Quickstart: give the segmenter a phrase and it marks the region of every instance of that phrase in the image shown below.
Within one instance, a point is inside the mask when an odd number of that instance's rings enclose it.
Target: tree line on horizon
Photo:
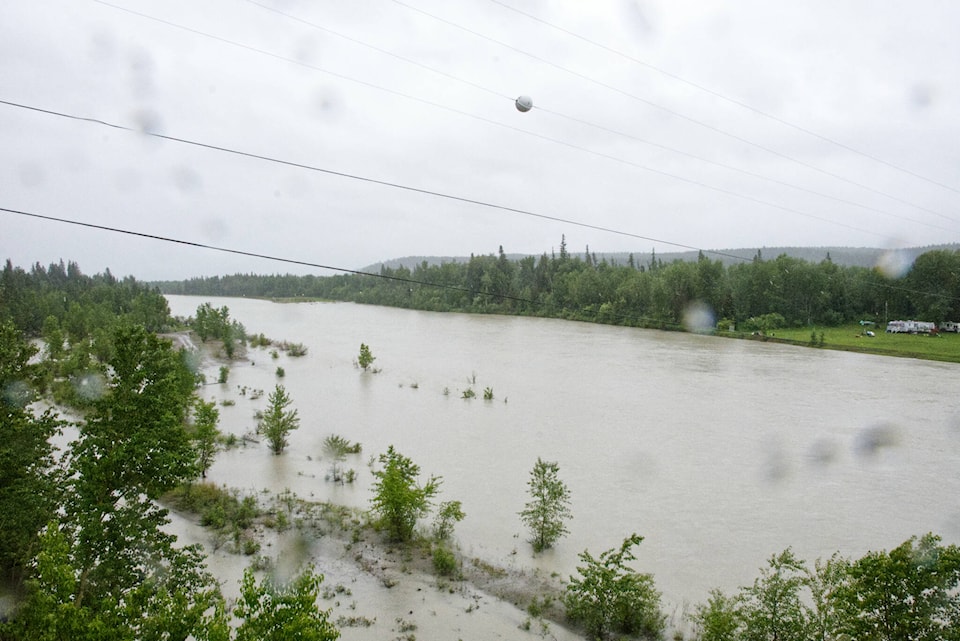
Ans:
[[[779,327],[834,326],[865,319],[880,323],[896,318],[938,322],[960,320],[960,250],[932,250],[919,255],[903,275],[890,275],[878,267],[843,266],[833,262],[829,256],[816,263],[782,254],[769,260],[759,250],[752,260],[727,266],[700,253],[696,261],[663,262],[654,255],[642,265],[630,256],[625,264],[614,264],[587,251],[582,256],[569,253],[563,240],[559,252],[510,261],[501,246],[497,255],[472,255],[468,261],[430,265],[426,260],[414,268],[381,266],[379,274],[345,274],[329,276],[237,274],[152,283],[166,294],[337,300],[423,310],[530,315],[643,327],[679,328],[692,304],[707,306],[717,324],[735,324],[738,329],[768,329],[771,317]]]

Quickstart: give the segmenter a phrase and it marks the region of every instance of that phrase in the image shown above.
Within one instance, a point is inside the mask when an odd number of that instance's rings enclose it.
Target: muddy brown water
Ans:
[[[268,350],[250,349],[248,360],[232,363],[228,383],[203,386],[202,397],[237,402],[221,408],[221,430],[241,436],[255,428],[254,414],[278,381],[287,388],[302,421],[283,456],[272,456],[264,444],[221,452],[209,473],[209,480],[250,491],[290,489],[301,496],[367,508],[370,495],[369,459],[392,445],[420,465],[423,474],[443,476],[441,500],[460,500],[468,517],[456,527],[456,539],[464,553],[499,565],[567,576],[575,571],[578,552],[615,548],[632,531],[644,536],[634,567],[654,574],[669,612],[688,610],[716,586],[728,591],[752,582],[767,558],[789,546],[809,562],[837,551],[852,556],[895,546],[911,536],[931,531],[960,543],[960,412],[960,365],[544,319],[423,312],[343,303],[276,304],[262,300],[168,296],[173,314],[188,316],[203,302],[226,307],[249,331],[307,345],[308,356],[272,358]],[[517,514],[527,499],[527,479],[537,457],[558,462],[573,499],[569,533],[552,551],[533,556]],[[322,459],[322,440],[332,433],[363,444],[363,453],[347,459],[358,480],[347,487],[324,481],[330,464]],[[371,347],[379,373],[362,372],[354,365],[361,341]],[[217,381],[218,363],[205,365],[207,381]],[[220,562],[224,575],[239,574],[226,560]],[[472,401],[461,398],[467,387],[478,393]],[[481,399],[489,386],[494,400]]]

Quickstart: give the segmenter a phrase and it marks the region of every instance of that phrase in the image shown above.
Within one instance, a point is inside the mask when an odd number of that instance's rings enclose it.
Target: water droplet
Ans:
[[[698,333],[708,333],[714,330],[716,321],[714,312],[710,306],[700,301],[693,301],[687,305],[683,315],[683,324],[687,331]]]

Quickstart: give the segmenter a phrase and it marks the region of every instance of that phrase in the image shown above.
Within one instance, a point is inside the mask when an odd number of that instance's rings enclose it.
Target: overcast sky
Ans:
[[[788,246],[901,247],[960,241],[960,3],[950,1],[807,0],[803,2],[676,0],[114,0],[4,0],[0,5],[0,100],[23,106],[0,105],[0,207],[243,251],[350,269],[406,255],[453,255],[551,252],[565,234],[569,251],[675,251],[675,244],[706,249]],[[85,273],[110,271],[147,280],[233,273],[327,272],[0,212],[0,256],[21,266],[75,259]],[[148,132],[310,167],[303,168],[143,134]],[[494,205],[472,204],[371,182],[380,181]],[[106,121],[140,133],[39,112],[23,107]],[[522,114],[513,104],[519,94],[532,97],[534,109]]]

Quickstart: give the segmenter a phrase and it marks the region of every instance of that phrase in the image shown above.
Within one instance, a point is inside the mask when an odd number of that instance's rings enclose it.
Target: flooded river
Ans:
[[[654,574],[669,610],[702,601],[713,586],[730,591],[751,582],[767,558],[789,546],[809,562],[837,551],[852,556],[895,546],[911,536],[933,531],[949,542],[960,543],[960,414],[958,365],[544,319],[433,313],[341,303],[276,304],[258,300],[169,296],[173,314],[191,316],[202,301],[223,306],[251,332],[307,345],[307,357],[272,359],[266,350],[250,350],[249,360],[233,363],[227,385],[209,384],[201,392],[206,399],[237,398],[236,406],[221,407],[221,430],[239,435],[254,430],[254,414],[278,381],[287,388],[302,421],[283,456],[272,456],[265,445],[221,452],[208,475],[212,481],[247,490],[291,490],[303,496],[367,508],[371,476],[367,460],[392,445],[421,466],[422,474],[443,476],[441,500],[460,500],[468,517],[456,527],[456,538],[465,553],[505,566],[537,568],[566,576],[575,571],[578,552],[611,549],[634,531],[646,538],[637,551],[636,569]],[[527,480],[537,457],[557,462],[572,495],[570,534],[551,551],[534,557],[517,514],[527,499]],[[330,464],[322,460],[322,440],[333,433],[363,444],[363,454],[346,461],[359,475],[354,485],[338,486],[323,480]],[[362,372],[354,365],[362,341],[370,346],[380,373]],[[243,386],[266,391],[260,400],[237,394]],[[217,364],[206,368],[207,381],[217,381]],[[468,386],[478,394],[472,401],[461,398]],[[481,399],[488,386],[495,398]]]

